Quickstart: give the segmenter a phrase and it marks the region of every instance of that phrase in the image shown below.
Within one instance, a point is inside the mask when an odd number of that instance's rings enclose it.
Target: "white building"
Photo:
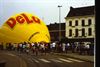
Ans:
[[[65,27],[66,31],[66,37],[70,40],[68,41],[75,42],[81,42],[79,41],[88,42],[94,42],[95,34],[95,6],[89,6],[87,7],[82,7],[76,8],[70,7],[70,10],[68,14],[65,18],[66,22],[66,29]]]

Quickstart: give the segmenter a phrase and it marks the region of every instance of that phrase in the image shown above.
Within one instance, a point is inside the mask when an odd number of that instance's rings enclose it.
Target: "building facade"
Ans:
[[[66,22],[66,27],[65,28],[66,32],[65,35],[68,39],[70,42],[83,42],[81,41],[86,42],[94,42],[95,34],[95,6],[90,6],[86,7],[82,7],[76,8],[70,7],[70,10],[68,14],[65,18]]]
[[[51,39],[52,43],[54,41],[59,41],[59,32],[61,32],[61,39],[65,38],[65,23],[59,23],[61,24],[57,23],[52,24],[46,26],[48,27]],[[61,30],[59,30],[59,25],[61,25]]]

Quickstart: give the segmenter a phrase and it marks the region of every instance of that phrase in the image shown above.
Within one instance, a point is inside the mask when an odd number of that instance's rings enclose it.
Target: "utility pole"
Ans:
[[[58,4],[59,12],[59,41],[61,41],[61,7],[63,6],[59,5]]]

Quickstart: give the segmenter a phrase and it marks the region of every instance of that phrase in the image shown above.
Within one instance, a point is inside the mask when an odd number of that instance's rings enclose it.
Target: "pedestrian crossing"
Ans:
[[[13,56],[17,56],[16,55],[9,53],[7,53],[7,55]]]
[[[75,61],[78,62],[85,62],[83,61],[70,58],[66,58],[69,60]]]
[[[47,63],[49,63],[51,62],[45,59],[38,59],[40,60]]]
[[[39,58],[41,57],[36,58],[38,57],[26,56],[30,62],[35,63],[33,62],[38,63],[42,63],[40,62],[45,63],[77,63],[84,62],[84,61],[76,59],[70,58],[64,58],[60,57],[54,58]],[[7,55],[16,56],[14,54],[10,54],[10,53]]]
[[[72,62],[72,61],[61,58],[58,59],[65,62]]]
[[[34,62],[39,63],[39,61],[35,59],[32,59]]]
[[[28,59],[32,62],[39,63],[43,62],[44,63],[53,63],[51,62],[60,63],[65,63],[63,62],[68,63],[72,63],[79,62],[77,63],[81,62],[85,62],[80,60],[69,58],[65,58],[67,59],[61,58],[53,58],[51,59],[47,58],[49,59],[43,58],[30,58],[32,59]]]
[[[55,59],[50,59],[51,61],[56,62],[62,63],[62,61]]]

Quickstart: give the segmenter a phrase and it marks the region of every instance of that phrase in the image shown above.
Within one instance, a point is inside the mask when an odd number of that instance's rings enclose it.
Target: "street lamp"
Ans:
[[[63,6],[58,5],[59,11],[59,41],[61,41],[61,7]]]

